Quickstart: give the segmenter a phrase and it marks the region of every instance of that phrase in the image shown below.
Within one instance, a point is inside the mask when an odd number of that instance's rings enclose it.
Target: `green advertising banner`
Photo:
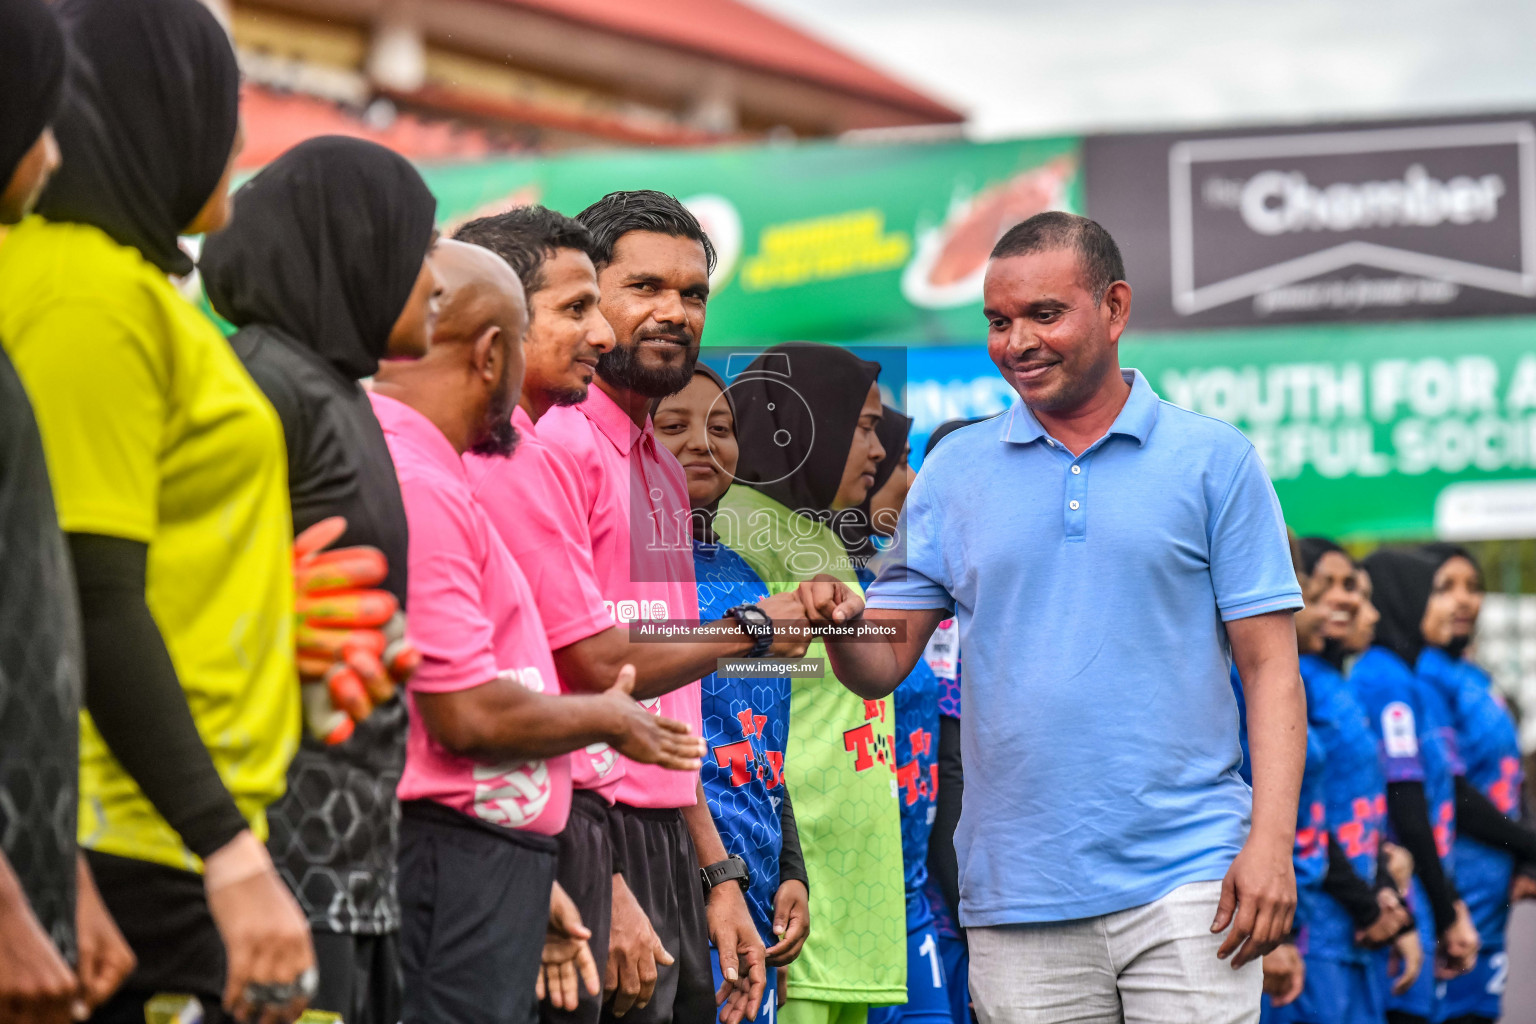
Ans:
[[[1145,336],[1125,348],[1125,363],[1141,368],[1166,400],[1238,425],[1256,445],[1272,478],[1291,524],[1299,533],[1378,538],[1438,536],[1463,540],[1536,536],[1536,320],[1521,318],[1217,332],[1198,335],[1199,340],[1155,341]]]
[[[967,142],[856,146],[822,143],[693,151],[623,151],[424,167],[424,175],[439,201],[439,220],[449,230],[466,219],[536,202],[572,215],[613,190],[651,188],[677,195],[699,217],[720,255],[709,307],[709,342],[715,344],[816,340],[942,343],[975,339],[980,319],[981,279],[990,246],[1007,227],[1045,209],[1083,209],[1080,139],[1062,138],[976,144]]]

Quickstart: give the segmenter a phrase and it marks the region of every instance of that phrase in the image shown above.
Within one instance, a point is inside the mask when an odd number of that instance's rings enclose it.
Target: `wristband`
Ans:
[[[737,881],[745,893],[750,884],[750,872],[744,859],[739,856],[730,856],[725,859],[703,867],[700,872],[702,882],[706,896],[717,886],[729,880]]]

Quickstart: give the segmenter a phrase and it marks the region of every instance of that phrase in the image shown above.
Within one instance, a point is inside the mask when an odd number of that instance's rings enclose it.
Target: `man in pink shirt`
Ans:
[[[469,223],[457,235],[497,251],[517,270],[529,292],[532,315],[523,395],[514,419],[527,442],[509,465],[470,458],[478,495],[535,587],[563,685],[589,691],[621,663],[636,664],[636,695],[663,713],[698,721],[697,678],[713,670],[718,657],[748,655],[755,645],[736,618],[721,620],[718,640],[656,644],[631,642],[627,626],[638,619],[697,619],[685,481],[674,459],[656,444],[648,420],[649,396],[628,386],[588,388],[600,360],[611,360],[615,334],[603,314],[613,307],[606,293],[599,299],[594,240],[582,224],[543,208],[529,207]],[[609,1013],[631,1020],[702,1020],[714,1014],[707,941],[719,942],[737,976],[725,988],[727,1022],[744,1016],[761,954],[737,885],[714,888],[706,904],[697,869],[726,859],[694,778],[632,766],[605,750],[578,752],[573,772],[578,789],[571,825],[561,839],[560,877],[594,927],[601,950],[610,884],[614,925],[606,986],[613,996]],[[633,347],[639,335],[684,334],[688,373],[696,356],[709,265],[702,230],[674,200],[648,193],[654,215],[634,238],[670,251],[647,271],[656,292],[655,308],[623,322],[622,346]],[[585,821],[617,797],[619,805],[610,817],[617,859],[590,834],[603,828]],[[793,594],[763,604],[762,613],[775,621],[804,620]],[[547,1021],[596,1022],[600,1008],[594,999],[574,1015],[544,1014]],[[797,657],[805,647],[800,639],[778,638],[772,652]],[[657,846],[663,853],[629,862],[625,851]],[[615,393],[639,412],[633,418],[614,401]]]
[[[598,695],[563,696],[531,589],[474,498],[461,458],[466,449],[506,457],[517,442],[509,420],[520,380],[526,312],[520,283],[499,258],[473,246],[444,242],[434,260],[446,289],[431,353],[418,362],[381,365],[372,399],[399,477],[410,533],[408,554],[411,639],[422,653],[422,665],[408,686],[410,721],[406,766],[398,789],[402,812],[399,881],[403,912],[401,954],[405,983],[402,1022],[530,1023],[538,1018],[536,995],[555,868],[555,836],[565,825],[570,803],[570,752],[596,742],[609,742],[637,761],[696,771],[703,744],[684,723],[651,715],[631,699],[632,670]]]

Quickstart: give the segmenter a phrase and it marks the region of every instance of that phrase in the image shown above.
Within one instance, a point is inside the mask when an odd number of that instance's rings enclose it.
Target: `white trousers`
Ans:
[[[1223,937],[1210,931],[1220,895],[1220,881],[1189,883],[1151,904],[1097,917],[1056,923],[967,928],[970,960],[969,987],[981,1024],[1255,1024],[1259,1017],[1262,971],[1257,959],[1238,970],[1215,956]]]

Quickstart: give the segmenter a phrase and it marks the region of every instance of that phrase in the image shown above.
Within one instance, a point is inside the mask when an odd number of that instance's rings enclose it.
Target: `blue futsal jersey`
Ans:
[[[1306,759],[1299,797],[1293,859],[1298,894],[1296,924],[1309,932],[1309,923],[1326,897],[1321,888],[1328,866],[1328,822],[1326,818],[1325,775],[1326,754],[1321,735],[1308,721]],[[1239,715],[1239,740],[1243,761],[1238,772],[1251,788],[1252,780],[1246,719],[1246,702],[1239,673],[1234,665],[1229,676]]]
[[[895,692],[896,714],[896,742],[898,798],[901,823],[905,889],[909,932],[930,920],[928,903],[923,893],[928,874],[926,865],[930,836],[935,816],[938,785],[938,680],[922,659]]]
[[[1442,649],[1430,647],[1421,653],[1417,666],[1419,677],[1436,690],[1451,708],[1459,752],[1468,782],[1482,792],[1505,815],[1518,821],[1523,777],[1516,726],[1502,697],[1493,690],[1490,677],[1477,665],[1451,656]],[[1509,909],[1508,896],[1514,864],[1510,854],[1460,836],[1455,840],[1456,882],[1486,949],[1502,949]]]
[[[1445,730],[1438,716],[1443,704],[1438,698],[1425,699],[1429,688],[1395,652],[1380,646],[1371,646],[1356,663],[1349,679],[1381,741],[1387,782],[1422,782],[1438,855],[1448,875],[1453,874],[1452,849],[1455,838],[1454,753],[1443,748]],[[1432,970],[1424,970],[1414,986],[1402,996],[1389,996],[1387,1003],[1389,1009],[1431,1018],[1435,1011],[1435,981]],[[1415,877],[1408,901],[1418,920],[1418,928],[1427,959],[1432,955],[1436,940],[1434,923],[1423,884]]]
[[[788,677],[761,679],[725,678],[712,673],[700,680],[703,729],[708,748],[701,774],[706,799],[727,853],[745,859],[752,878],[745,898],[761,937],[769,946],[778,940],[771,932],[774,900],[779,884],[779,857],[782,845],[781,813],[785,752],[789,728],[791,683]],[[759,576],[729,546],[694,542],[694,560],[701,622],[716,621],[732,606],[766,600],[770,594]]]
[[[1323,793],[1328,830],[1360,877],[1371,883],[1376,877],[1378,853],[1386,824],[1386,781],[1381,762],[1380,744],[1362,704],[1338,670],[1322,658],[1308,653],[1299,659],[1308,705],[1309,736],[1315,733],[1324,748]],[[1308,916],[1308,954],[1336,961],[1364,964],[1372,959],[1372,953],[1354,942],[1355,925],[1347,911],[1331,897],[1323,897]]]
[[[1455,835],[1454,777],[1459,764],[1454,753],[1443,746],[1446,730],[1441,717],[1445,703],[1393,651],[1374,645],[1356,662],[1349,681],[1363,706],[1382,745],[1387,782],[1416,781],[1423,783],[1437,850],[1449,873],[1453,869],[1450,861]]]
[[[930,837],[935,816],[938,785],[938,747],[940,682],[925,658],[920,658],[911,673],[895,690],[896,777],[901,828],[908,932],[912,932],[933,920],[924,890],[928,877],[926,864]],[[862,567],[858,572],[862,583],[867,587],[874,575]]]

